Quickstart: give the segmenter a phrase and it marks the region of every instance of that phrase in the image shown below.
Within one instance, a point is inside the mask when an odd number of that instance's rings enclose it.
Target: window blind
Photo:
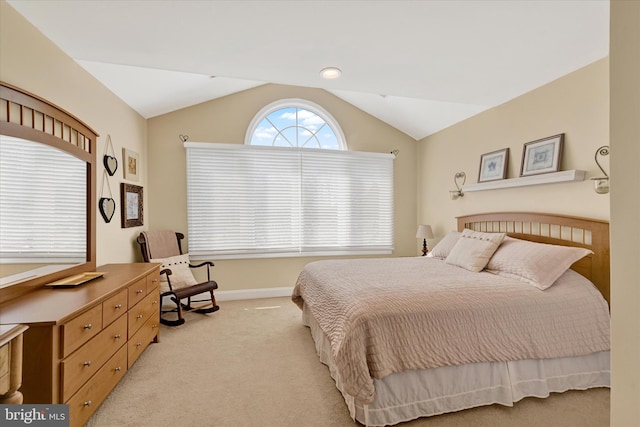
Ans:
[[[389,154],[353,152],[329,150],[186,142],[187,156],[187,177],[189,252],[194,259],[217,257],[298,256],[349,254],[389,254],[393,248],[393,156]]]
[[[0,258],[4,263],[77,262],[85,262],[86,256],[86,163],[64,152],[45,145],[3,135],[0,144]]]

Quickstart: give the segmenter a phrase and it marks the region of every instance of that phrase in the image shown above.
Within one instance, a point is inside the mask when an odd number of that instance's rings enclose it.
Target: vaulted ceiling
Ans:
[[[9,4],[102,83],[143,116],[148,118],[267,83],[307,86],[324,89],[393,126],[418,140],[457,122],[523,94],[608,55],[609,1],[594,0],[404,1],[303,1],[77,0],[36,1],[8,0]],[[342,69],[341,78],[324,81],[318,72],[329,65]]]

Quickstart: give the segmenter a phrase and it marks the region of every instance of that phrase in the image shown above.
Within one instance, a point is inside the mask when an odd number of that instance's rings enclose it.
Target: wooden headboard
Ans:
[[[571,268],[586,277],[594,283],[608,302],[610,297],[610,264],[609,223],[605,221],[554,214],[522,212],[499,212],[468,215],[457,217],[457,228],[461,231],[465,228],[486,232],[504,232],[508,235],[515,238],[543,243],[567,246],[583,247],[589,249],[595,253],[575,262]]]

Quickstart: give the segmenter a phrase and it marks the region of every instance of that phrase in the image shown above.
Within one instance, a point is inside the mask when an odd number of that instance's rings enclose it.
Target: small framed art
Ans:
[[[525,176],[548,173],[557,172],[560,170],[564,138],[564,134],[559,134],[553,136],[526,143],[524,144],[522,158],[520,176]]]
[[[126,228],[138,226],[143,226],[143,187],[125,183],[121,183],[121,228]]]
[[[481,155],[478,182],[484,182],[506,179],[509,154],[509,148],[499,150]]]
[[[140,161],[139,154],[131,150],[123,148],[123,167],[124,179],[135,181],[139,180],[140,165]]]

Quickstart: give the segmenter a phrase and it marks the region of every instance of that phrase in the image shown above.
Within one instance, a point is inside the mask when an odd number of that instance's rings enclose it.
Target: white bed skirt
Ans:
[[[497,403],[508,406],[526,397],[547,397],[552,392],[563,392],[569,390],[583,390],[596,387],[610,387],[610,352],[601,352],[586,356],[552,359],[470,364],[396,373],[375,381],[375,400],[370,404],[364,404],[344,392],[341,380],[331,356],[330,342],[304,306],[302,322],[309,327],[321,362],[328,366],[332,377],[343,396],[353,419],[369,427],[391,425],[422,417],[429,416]]]

